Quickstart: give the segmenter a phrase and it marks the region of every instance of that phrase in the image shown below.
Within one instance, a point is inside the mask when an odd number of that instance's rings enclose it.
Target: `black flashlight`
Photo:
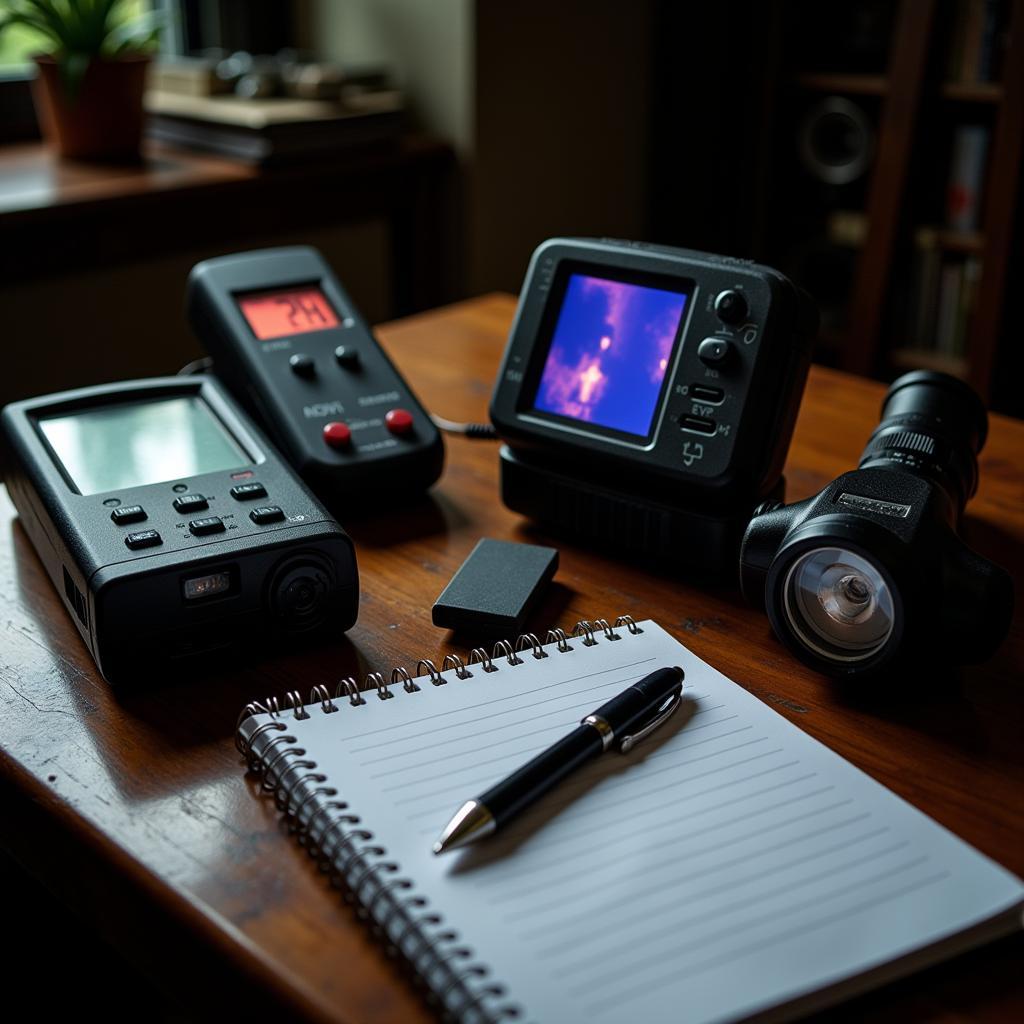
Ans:
[[[959,665],[986,660],[998,647],[1008,632],[1013,606],[1013,583],[1008,573],[968,548],[957,534],[964,507],[978,487],[978,457],[987,436],[987,413],[978,395],[960,379],[936,372],[916,371],[895,380],[884,399],[881,422],[870,437],[857,469],[841,476],[813,497],[788,506],[772,501],[759,507],[745,532],[740,555],[741,586],[748,601],[765,609],[775,633],[803,662],[820,671],[840,677],[871,673],[906,657]]]

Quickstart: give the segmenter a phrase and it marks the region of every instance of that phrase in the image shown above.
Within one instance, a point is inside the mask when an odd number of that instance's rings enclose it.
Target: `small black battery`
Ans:
[[[432,620],[435,626],[457,630],[470,630],[490,636],[514,636],[521,632],[528,616],[557,570],[559,552],[554,548],[484,538],[480,540],[433,605]]]

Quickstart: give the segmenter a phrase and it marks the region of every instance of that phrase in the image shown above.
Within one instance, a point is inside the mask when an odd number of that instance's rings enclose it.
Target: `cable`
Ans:
[[[490,424],[476,423],[461,423],[431,414],[431,419],[439,430],[449,433],[461,435],[467,438],[477,440],[497,440],[498,436],[494,427]],[[200,357],[188,363],[178,371],[177,375],[184,376],[211,371],[213,367],[213,360],[209,357]]]
[[[178,370],[176,375],[191,375],[209,371],[213,365],[213,359],[207,356],[204,356],[193,360]]]
[[[498,436],[494,427],[490,424],[474,423],[462,423],[449,420],[431,413],[430,417],[434,424],[442,431],[449,433],[458,434],[474,440],[497,440]]]

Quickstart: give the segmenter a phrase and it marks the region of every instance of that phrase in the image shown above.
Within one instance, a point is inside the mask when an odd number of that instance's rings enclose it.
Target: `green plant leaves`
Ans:
[[[147,51],[155,46],[164,23],[162,16],[156,11],[131,19],[122,18],[122,10],[126,0],[8,0],[6,13],[0,16],[0,33],[9,25],[19,24],[37,30],[53,43],[52,57],[58,64],[62,82],[67,98],[73,101],[77,96],[91,60],[98,57],[122,57]]]

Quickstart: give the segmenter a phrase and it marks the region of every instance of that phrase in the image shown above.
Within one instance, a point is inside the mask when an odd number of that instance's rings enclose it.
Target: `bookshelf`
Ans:
[[[884,96],[888,90],[888,78],[883,75],[861,74],[850,73],[844,74],[814,73],[799,74],[797,80],[801,88],[826,93],[834,93],[852,95],[863,95]]]
[[[1004,91],[1000,84],[993,83],[944,82],[941,87],[941,93],[944,98],[961,102],[976,103],[999,103],[1003,99]]]
[[[874,7],[871,31],[878,44],[865,60],[842,46],[852,24],[838,7],[779,0],[776,31],[785,57],[768,72],[774,90],[773,139],[800,126],[808,111],[851,108],[849,132],[871,150],[867,169],[856,182],[814,182],[795,160],[772,155],[770,184],[760,200],[769,210],[757,250],[804,282],[824,306],[818,358],[855,373],[888,377],[915,367],[944,370],[964,378],[988,399],[1001,355],[1012,343],[1004,317],[1009,263],[1022,253],[1012,247],[1020,213],[1024,140],[1024,0],[904,0]],[[855,113],[867,127],[857,128]]]

